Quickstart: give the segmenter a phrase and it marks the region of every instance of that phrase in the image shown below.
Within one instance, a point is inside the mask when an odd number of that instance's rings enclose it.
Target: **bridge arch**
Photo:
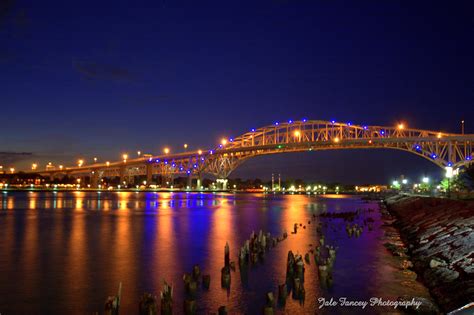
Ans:
[[[448,167],[457,168],[461,167],[472,162],[473,156],[472,142],[474,141],[474,135],[463,135],[426,130],[407,128],[402,124],[394,127],[354,125],[350,123],[341,123],[333,121],[312,120],[290,121],[283,123],[278,123],[260,128],[254,129],[235,138],[230,138],[227,143],[219,146],[205,169],[219,178],[225,178],[242,163],[249,158],[261,155],[292,152],[344,149],[395,149],[411,153],[424,158],[444,169]]]

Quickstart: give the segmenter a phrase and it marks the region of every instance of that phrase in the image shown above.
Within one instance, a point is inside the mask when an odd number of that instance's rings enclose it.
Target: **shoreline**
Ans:
[[[391,224],[398,230],[403,241],[407,246],[405,250],[413,264],[412,269],[417,273],[418,277],[429,290],[431,295],[444,312],[453,312],[467,306],[474,301],[474,201],[463,201],[426,197],[397,195],[387,198],[384,202],[389,212],[396,220]],[[388,249],[396,256],[399,249],[387,245]],[[469,311],[473,312],[474,308],[469,308]]]

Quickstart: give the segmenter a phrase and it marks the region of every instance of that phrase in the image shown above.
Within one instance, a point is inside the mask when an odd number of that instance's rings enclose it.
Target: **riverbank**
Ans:
[[[413,268],[426,286],[441,308],[446,312],[452,311],[474,302],[474,201],[464,201],[444,199],[397,195],[386,199],[385,202],[389,211],[397,219],[393,223],[399,230],[404,243],[408,245],[408,253],[413,263]]]

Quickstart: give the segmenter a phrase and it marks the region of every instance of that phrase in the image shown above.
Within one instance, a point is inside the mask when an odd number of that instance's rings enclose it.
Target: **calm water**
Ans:
[[[376,220],[374,231],[364,231],[360,238],[349,238],[344,230],[345,224],[342,220],[321,219],[328,223],[323,230],[327,243],[339,247],[333,273],[334,283],[331,288],[321,288],[314,260],[306,267],[305,280],[306,298],[303,305],[289,297],[285,307],[277,310],[281,313],[328,313],[340,314],[341,310],[330,308],[319,310],[318,297],[346,297],[354,299],[368,299],[373,296],[391,298],[408,293],[426,296],[426,291],[412,279],[412,275],[398,269],[398,263],[385,250],[378,205],[347,196],[333,196],[321,197],[301,195],[199,194],[174,193],[92,192],[9,192],[0,195],[0,311],[1,315],[18,314],[92,314],[97,311],[101,313],[107,296],[116,294],[119,282],[123,284],[121,314],[136,314],[140,295],[144,292],[152,292],[158,296],[164,279],[174,284],[174,310],[177,315],[182,312],[183,290],[182,275],[198,263],[203,273],[211,273],[211,289],[207,292],[201,291],[198,296],[199,313],[216,312],[219,305],[226,305],[230,313],[260,314],[265,301],[264,294],[269,291],[277,292],[277,285],[285,281],[287,251],[299,252],[304,255],[316,240],[316,223],[311,215],[321,212],[353,211],[359,209],[376,211],[363,211],[365,217],[370,216]],[[266,254],[264,262],[250,268],[247,273],[233,272],[230,291],[220,288],[220,270],[224,263],[224,247],[227,240],[231,250],[231,260],[237,261],[237,251],[253,231],[265,230],[279,236],[285,229],[290,233],[295,222],[307,223],[310,219],[313,223],[282,242]],[[345,309],[344,313],[363,313],[359,308]],[[373,314],[382,310],[370,309]]]

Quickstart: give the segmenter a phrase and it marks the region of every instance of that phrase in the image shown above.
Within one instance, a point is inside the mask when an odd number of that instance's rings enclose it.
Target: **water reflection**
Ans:
[[[276,195],[106,192],[35,192],[31,193],[9,192],[0,196],[0,213],[0,274],[4,275],[0,282],[0,311],[5,314],[28,313],[71,313],[90,314],[103,309],[103,302],[108,295],[115,294],[119,282],[123,283],[122,313],[135,314],[140,295],[146,291],[159,295],[163,280],[174,284],[175,311],[181,313],[183,295],[182,274],[191,271],[193,264],[199,264],[203,274],[211,274],[210,292],[199,292],[198,305],[199,312],[216,311],[220,305],[226,305],[230,313],[260,313],[265,302],[264,294],[270,291],[277,292],[277,286],[285,281],[286,261],[289,250],[304,255],[317,240],[316,225],[320,222],[313,215],[326,212],[352,211],[358,208],[376,208],[377,204],[367,204],[348,196],[334,195],[326,198],[302,195]],[[303,305],[289,297],[285,308],[277,310],[283,313],[315,313],[319,296],[351,296],[368,298],[372,296],[396,296],[409,287],[412,293],[422,290],[399,274],[382,246],[380,224],[380,218],[376,217],[377,223],[373,232],[364,234],[358,239],[346,237],[343,222],[336,221],[325,225],[324,232],[328,243],[339,246],[334,273],[334,286],[328,289],[320,289],[318,273],[313,259],[306,267],[305,280],[306,298]],[[263,262],[245,269],[232,272],[230,290],[220,288],[220,271],[224,264],[224,245],[229,242],[232,260],[237,261],[238,250],[253,231],[262,230],[276,236],[291,230],[294,222],[305,226],[266,254]]]

